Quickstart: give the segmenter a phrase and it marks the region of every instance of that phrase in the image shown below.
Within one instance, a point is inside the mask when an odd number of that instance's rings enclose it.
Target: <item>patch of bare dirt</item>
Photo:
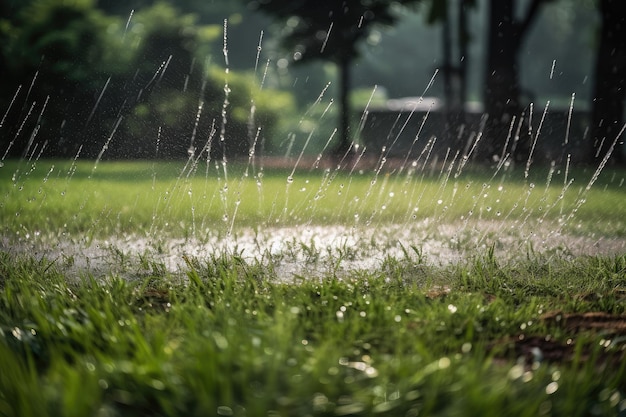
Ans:
[[[545,314],[541,317],[542,321],[550,326],[563,329],[570,336],[564,340],[556,340],[550,335],[534,335],[528,336],[523,334],[507,337],[490,343],[490,349],[496,353],[496,358],[502,358],[514,356],[528,366],[545,361],[558,363],[571,362],[577,360],[581,362],[592,360],[597,364],[609,364],[619,366],[626,357],[626,315],[617,315],[603,312],[565,313],[557,311]],[[597,344],[587,344],[581,347],[577,346],[576,338],[583,333],[599,336]]]
[[[569,332],[576,333],[584,331],[602,332],[603,335],[612,336],[626,335],[626,315],[617,315],[601,312],[571,313],[563,313],[558,311],[548,313],[542,316],[542,320],[548,324],[555,325],[564,329]]]

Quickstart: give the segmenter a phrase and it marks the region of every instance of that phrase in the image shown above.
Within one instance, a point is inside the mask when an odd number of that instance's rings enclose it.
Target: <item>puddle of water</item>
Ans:
[[[612,255],[626,252],[626,239],[567,235],[555,232],[550,228],[528,227],[520,231],[515,222],[482,222],[437,224],[427,220],[409,226],[394,224],[374,227],[324,226],[305,226],[266,228],[262,230],[240,229],[228,237],[213,236],[201,241],[195,239],[173,238],[157,241],[137,236],[116,236],[105,240],[41,242],[23,241],[16,244],[5,239],[0,242],[0,248],[15,253],[26,253],[56,261],[72,274],[91,273],[97,276],[116,274],[126,276],[141,275],[141,261],[160,264],[170,272],[177,273],[188,269],[184,257],[195,257],[201,260],[222,255],[236,255],[248,261],[272,266],[278,279],[288,281],[298,277],[316,278],[333,274],[343,275],[358,270],[372,270],[380,267],[386,259],[410,259],[427,265],[442,266],[460,263],[493,250],[495,256],[503,262],[526,258],[529,254],[538,253],[544,256]]]

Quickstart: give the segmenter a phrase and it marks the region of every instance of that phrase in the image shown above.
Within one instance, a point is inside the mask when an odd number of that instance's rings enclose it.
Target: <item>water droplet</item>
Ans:
[[[390,192],[389,195],[389,197],[393,198],[395,194],[394,192]]]
[[[293,180],[293,176],[289,175],[287,178],[287,183],[289,183],[289,184],[293,182],[294,178]]]
[[[444,202],[442,201],[444,200],[440,199],[438,201],[437,199],[437,204],[440,205]]]
[[[558,384],[555,380],[547,385],[545,390],[546,394],[550,395],[554,393],[558,390]]]
[[[451,360],[447,357],[443,357],[439,359],[438,364],[439,369],[447,369],[451,364]]]

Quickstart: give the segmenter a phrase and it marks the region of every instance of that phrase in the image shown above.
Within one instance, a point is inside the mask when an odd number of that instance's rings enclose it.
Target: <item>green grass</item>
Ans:
[[[605,170],[590,189],[585,190],[594,173],[593,169],[548,173],[547,169],[538,168],[525,178],[521,169],[507,171],[485,172],[467,168],[456,178],[457,167],[444,167],[435,172],[383,171],[378,174],[371,170],[350,175],[344,171],[300,170],[294,173],[292,182],[288,182],[291,171],[286,169],[255,170],[242,164],[230,164],[225,171],[220,163],[207,166],[202,162],[189,176],[183,162],[102,162],[94,168],[94,162],[49,161],[27,162],[8,161],[0,170],[0,217],[5,235],[87,236],[100,238],[121,233],[141,235],[192,236],[202,237],[210,233],[226,233],[239,227],[260,227],[311,224],[333,225],[410,224],[426,219],[449,223],[479,220],[513,221],[523,224],[541,221],[569,232],[598,234],[621,237],[626,236],[626,207],[623,203],[625,171]]]
[[[421,415],[538,416],[622,416],[626,408],[626,255],[574,257],[564,248],[535,253],[532,246],[481,239],[482,250],[468,233],[484,221],[505,227],[511,223],[531,231],[540,228],[603,240],[626,237],[623,170],[607,169],[586,189],[596,170],[576,169],[566,173],[537,168],[526,179],[523,170],[480,171],[469,166],[456,178],[456,167],[412,172],[388,170],[359,172],[296,170],[290,182],[291,169],[255,169],[242,164],[200,166],[188,175],[182,162],[78,162],[52,161],[4,161],[0,174],[0,416],[414,416]],[[110,258],[108,271],[73,265],[91,242],[133,236],[161,239],[197,237],[199,241],[249,227],[261,232],[274,226],[297,226],[302,230],[312,225],[371,226],[375,232],[371,241],[328,247],[321,243],[285,239],[282,252],[261,251],[261,257],[250,259],[236,249],[193,257],[182,252],[178,269],[164,263],[159,245],[133,251],[110,242],[102,256]],[[459,262],[437,266],[419,241],[400,242],[399,256],[385,250],[399,245],[392,233],[428,219],[434,225],[461,225],[457,243],[467,256]],[[367,270],[350,261],[374,256],[380,261]],[[526,248],[526,252],[502,259],[495,254],[512,249]],[[296,272],[284,272],[288,263],[300,264]],[[64,252],[63,242],[77,244]]]
[[[601,312],[625,320],[626,257],[547,261],[539,256],[525,263],[501,265],[488,253],[455,266],[435,268],[408,260],[389,259],[377,270],[356,272],[347,280],[328,275],[319,280],[302,279],[297,285],[281,282],[270,267],[227,254],[202,259],[188,258],[183,277],[155,269],[150,276],[131,281],[113,275],[98,281],[87,275],[67,277],[54,262],[0,253],[0,416],[186,416],[227,415],[243,416],[432,415],[528,416],[547,415],[622,415],[626,406],[626,342],[623,331],[607,328],[569,328],[562,322],[544,319],[550,313]],[[540,352],[531,358],[518,350],[531,347],[534,339]],[[549,356],[556,350],[562,357]]]

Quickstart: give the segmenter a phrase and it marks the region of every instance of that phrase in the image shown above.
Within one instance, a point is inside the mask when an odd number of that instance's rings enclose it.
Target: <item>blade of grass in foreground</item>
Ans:
[[[202,259],[190,257],[181,275],[156,273],[137,280],[124,280],[112,275],[98,281],[88,276],[63,276],[56,264],[4,254],[0,258],[0,409],[4,415],[36,416],[55,415],[129,415],[133,416],[228,415],[433,415],[532,416],[547,413],[555,415],[618,415],[626,406],[623,389],[626,380],[624,333],[626,258],[534,258],[525,263],[506,264],[488,253],[462,264],[446,267],[427,266],[407,259],[390,259],[374,271],[355,271],[341,280],[332,274],[316,280],[303,278],[297,285],[278,282],[270,266],[225,254]]]

